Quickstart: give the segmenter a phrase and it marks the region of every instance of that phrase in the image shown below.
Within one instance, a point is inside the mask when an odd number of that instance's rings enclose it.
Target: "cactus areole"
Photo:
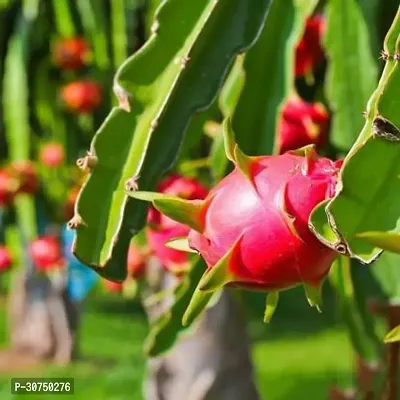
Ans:
[[[225,140],[227,156],[235,165],[235,169],[216,186],[204,200],[180,202],[167,198],[157,197],[152,200],[155,207],[170,217],[188,225],[192,228],[188,236],[189,247],[199,252],[206,262],[208,266],[199,284],[200,289],[208,291],[216,290],[225,285],[229,285],[272,292],[276,307],[276,296],[279,291],[303,284],[310,304],[319,307],[321,283],[328,273],[331,265],[336,257],[336,253],[321,243],[310,230],[308,224],[310,214],[316,205],[334,195],[341,162],[335,162],[318,156],[313,147],[303,149],[297,153],[293,152],[275,156],[250,157],[244,154],[234,142],[233,134],[226,122],[225,127]]]

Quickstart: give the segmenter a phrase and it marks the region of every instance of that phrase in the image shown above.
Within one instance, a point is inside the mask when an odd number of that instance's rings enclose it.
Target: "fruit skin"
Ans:
[[[10,173],[10,172],[5,169],[0,169],[0,207],[5,207],[11,203],[18,188],[18,182]]]
[[[10,269],[12,265],[12,257],[10,251],[4,246],[0,245],[0,273],[4,272]]]
[[[204,228],[203,232],[191,230],[188,237],[190,247],[200,252],[208,266],[205,276],[230,252],[227,262],[222,283],[253,289],[272,291],[287,289],[303,283],[317,288],[328,273],[336,253],[322,244],[308,228],[308,219],[313,208],[322,201],[334,195],[340,163],[336,163],[326,158],[321,158],[313,152],[306,157],[288,153],[276,156],[265,156],[248,159],[248,177],[237,167],[214,188],[208,196],[209,201],[202,221]]]
[[[34,240],[30,243],[29,250],[30,256],[34,265],[38,271],[44,272],[63,267],[64,265],[64,260],[62,254],[61,246],[59,242],[55,237],[51,236],[43,236]]]
[[[320,103],[310,103],[306,102],[297,96],[291,96],[285,104],[282,109],[281,117],[278,124],[277,147],[280,154],[290,150],[294,150],[310,144],[315,144],[317,148],[325,144],[328,136],[329,114],[325,107]]]
[[[321,45],[321,37],[323,33],[325,19],[320,15],[316,15],[311,17],[306,21],[304,33],[296,48],[295,67],[295,76],[298,77],[306,75],[312,72],[324,56],[323,49]]]
[[[61,97],[64,103],[66,108],[72,112],[79,113],[90,113],[94,111],[101,103],[102,99],[102,93],[101,88],[99,84],[93,81],[89,80],[83,80],[79,81],[75,81],[68,84],[61,89]]]
[[[189,228],[185,225],[174,220],[161,213],[153,207],[149,209],[148,218],[148,226],[146,230],[146,235],[149,246],[164,267],[171,272],[179,274],[186,270],[188,266],[188,257],[187,253],[167,247],[165,243],[177,237],[186,237],[189,232]],[[158,186],[158,191],[167,195],[174,196],[190,200],[199,199],[204,199],[208,193],[207,189],[196,180],[176,174],[172,174],[161,182]]]
[[[53,143],[48,143],[43,145],[40,150],[39,157],[42,164],[48,167],[54,167],[52,168],[58,167],[64,162],[65,156],[64,146],[60,143],[55,142]]]
[[[31,160],[19,160],[11,163],[8,168],[8,172],[15,178],[18,183],[18,188],[17,193],[22,193],[33,194],[38,190],[39,186],[39,182],[37,173],[36,168],[34,164]]]
[[[53,56],[55,64],[59,67],[64,70],[78,70],[85,66],[90,50],[88,42],[84,38],[76,37],[74,38],[62,39],[58,40],[55,46]]]

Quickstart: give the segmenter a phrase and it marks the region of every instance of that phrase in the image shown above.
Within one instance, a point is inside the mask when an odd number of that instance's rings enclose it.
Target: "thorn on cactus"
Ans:
[[[131,110],[129,99],[129,95],[118,83],[114,83],[113,89],[114,93],[117,98],[119,103],[119,107],[123,110],[129,113]]]
[[[132,177],[128,179],[125,183],[125,190],[128,192],[134,192],[138,190],[138,182],[139,176],[132,176]]]
[[[70,220],[67,224],[67,229],[70,230],[75,230],[81,227],[87,227],[87,225],[79,214],[75,214]]]
[[[264,315],[264,320],[263,318],[264,323],[268,323],[270,322],[275,311],[277,307],[279,299],[279,291],[275,291],[268,293],[266,300],[266,305]]]
[[[89,152],[88,151],[88,155],[77,160],[76,164],[78,167],[80,169],[85,172],[89,172],[94,168],[97,163],[98,159]]]

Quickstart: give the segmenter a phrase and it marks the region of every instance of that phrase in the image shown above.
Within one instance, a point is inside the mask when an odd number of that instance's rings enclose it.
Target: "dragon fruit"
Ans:
[[[55,237],[51,236],[42,236],[32,241],[30,245],[29,252],[34,265],[38,271],[44,272],[64,267],[65,262],[63,258],[61,247],[59,241]]]
[[[188,263],[188,256],[185,252],[167,247],[166,243],[172,239],[179,237],[186,237],[190,231],[189,227],[172,219],[167,216],[162,214],[154,208],[150,208],[148,215],[148,226],[146,230],[147,241],[151,249],[164,267],[171,272],[178,274],[186,270]],[[207,194],[207,190],[197,180],[181,176],[177,174],[173,174],[161,182],[158,187],[158,190],[168,196],[176,196],[180,198],[189,200],[198,199],[204,199]]]
[[[12,258],[11,253],[8,249],[8,248],[2,245],[0,245],[0,273],[4,272],[10,269],[12,264]]]
[[[84,80],[80,81],[75,81],[68,84],[61,89],[61,97],[66,108],[70,111],[80,114],[91,113],[100,106],[102,99],[102,91],[99,84],[90,80]]]
[[[309,303],[319,309],[322,283],[328,273],[337,253],[320,242],[309,229],[309,217],[315,206],[334,195],[341,163],[319,156],[312,146],[282,155],[250,157],[244,154],[236,144],[229,124],[225,124],[225,141],[227,156],[235,165],[235,169],[212,189],[204,200],[184,201],[159,194],[152,195],[136,193],[135,197],[152,201],[157,209],[172,218],[189,226],[188,246],[201,254],[208,267],[199,283],[199,289],[203,291],[213,291],[227,285],[269,292],[265,320],[269,321],[273,311],[276,307],[279,291],[303,284]]]
[[[62,144],[57,142],[47,143],[40,148],[39,158],[42,164],[48,167],[53,168],[59,167],[64,161],[65,157],[65,152],[64,148]]]
[[[298,44],[296,49],[295,68],[295,74],[297,78],[311,73],[323,58],[323,50],[321,44],[321,38],[324,27],[324,18],[320,15],[316,15],[306,20],[305,30],[301,40]]]
[[[5,169],[1,169],[0,172],[0,207],[5,207],[11,203],[19,186],[18,181]]]
[[[88,42],[84,38],[78,37],[63,39],[56,42],[53,56],[55,64],[64,70],[76,70],[80,69],[85,66],[88,56],[90,52],[90,48]]]
[[[321,146],[326,142],[328,129],[329,115],[324,106],[320,103],[310,103],[306,102],[297,96],[291,96],[283,107],[280,121],[278,127],[278,152],[281,154],[287,151],[296,149],[311,144],[315,144],[317,148]]]

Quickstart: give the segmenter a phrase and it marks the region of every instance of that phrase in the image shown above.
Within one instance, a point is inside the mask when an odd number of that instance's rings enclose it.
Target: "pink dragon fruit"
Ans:
[[[281,154],[287,151],[296,149],[311,144],[315,144],[317,148],[321,146],[326,142],[328,129],[329,115],[324,106],[320,103],[310,103],[306,102],[297,96],[291,96],[284,105],[278,127],[278,152]]]
[[[180,237],[186,237],[190,229],[189,227],[172,219],[167,216],[162,214],[154,208],[150,208],[148,215],[148,227],[146,230],[147,241],[151,249],[164,267],[171,272],[179,274],[186,270],[188,266],[188,255],[184,252],[167,247],[166,243],[172,239]],[[180,198],[189,200],[198,199],[204,199],[207,194],[207,190],[197,180],[181,176],[177,174],[173,174],[168,177],[159,184],[158,191],[169,196],[176,196]]]
[[[315,206],[334,195],[341,162],[336,162],[320,157],[311,146],[298,151],[275,156],[250,157],[245,155],[235,143],[232,131],[225,127],[225,143],[228,158],[235,163],[235,169],[212,190],[204,200],[186,201],[157,195],[151,199],[137,194],[138,198],[152,201],[157,209],[178,221],[187,224],[191,229],[188,236],[189,247],[200,253],[208,267],[199,283],[199,290],[212,291],[228,285],[270,292],[267,301],[265,320],[269,320],[276,306],[279,291],[303,284],[310,304],[319,308],[322,283],[328,273],[337,253],[321,243],[309,229],[309,217]]]

